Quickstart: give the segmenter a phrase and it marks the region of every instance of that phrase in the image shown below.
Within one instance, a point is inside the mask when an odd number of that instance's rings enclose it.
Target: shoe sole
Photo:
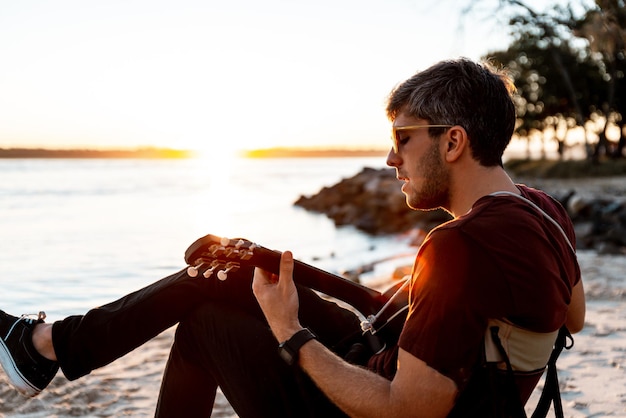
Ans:
[[[2,339],[0,337],[0,364],[4,370],[11,384],[23,395],[29,397],[33,397],[39,394],[41,390],[31,384],[22,374],[17,367],[9,350]]]

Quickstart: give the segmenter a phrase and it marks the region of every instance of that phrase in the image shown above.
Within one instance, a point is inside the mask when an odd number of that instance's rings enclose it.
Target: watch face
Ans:
[[[287,364],[291,365],[294,363],[295,357],[288,347],[283,344],[281,344],[278,351],[280,356]]]
[[[308,341],[317,337],[312,333],[307,327],[295,333],[289,340],[288,340],[278,345],[278,351],[280,356],[287,364],[292,365],[296,364],[298,359],[298,354],[301,347]]]

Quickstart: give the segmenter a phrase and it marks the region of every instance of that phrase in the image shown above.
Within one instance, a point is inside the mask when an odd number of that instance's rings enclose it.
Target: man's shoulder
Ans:
[[[537,210],[532,207],[536,206],[551,216],[559,217],[566,215],[566,211],[560,203],[546,192],[523,185],[517,185],[521,196],[516,196],[509,194],[497,194],[487,195],[482,197],[476,201],[471,211],[465,216],[461,217],[463,221],[477,219],[481,219],[484,217],[494,217],[505,223],[514,217],[509,215],[519,216],[532,215],[536,214]]]
[[[458,236],[468,235],[473,236],[482,232],[492,232],[498,230],[502,232],[512,229],[527,228],[530,220],[541,218],[535,209],[526,201],[510,195],[486,195],[477,200],[472,208],[468,213],[437,227],[431,232],[431,236],[435,241],[439,238],[448,239]],[[560,223],[568,223],[567,213],[560,203],[543,191],[519,184],[520,195],[540,208]]]

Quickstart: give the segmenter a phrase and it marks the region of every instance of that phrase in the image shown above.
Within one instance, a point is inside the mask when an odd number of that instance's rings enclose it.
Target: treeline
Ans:
[[[38,148],[34,149],[26,148],[14,148],[4,149],[0,148],[0,158],[121,158],[140,158],[151,159],[174,158],[188,158],[193,156],[193,152],[185,150],[178,150],[162,148],[143,148],[132,150],[102,150],[80,149],[46,149]]]
[[[386,149],[326,149],[294,148],[288,148],[279,147],[275,148],[271,148],[242,151],[242,155],[249,158],[322,158],[345,157],[377,157],[386,155],[387,151]]]
[[[472,0],[464,11],[465,16],[469,11],[482,13],[492,21],[505,16],[514,40],[506,50],[490,52],[484,57],[508,68],[515,80],[519,95],[516,104],[519,117],[517,132],[521,138],[538,138],[543,142],[557,140],[559,153],[562,158],[570,144],[566,140],[573,129],[580,130],[587,159],[596,162],[610,158],[625,158],[626,138],[625,134],[626,114],[626,0],[597,0],[593,3],[576,1],[547,7],[544,11],[536,11],[523,0],[499,0],[496,12],[477,8],[488,3]]]

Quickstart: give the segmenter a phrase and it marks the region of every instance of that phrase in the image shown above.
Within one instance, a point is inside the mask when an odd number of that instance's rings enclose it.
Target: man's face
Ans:
[[[414,209],[427,210],[441,207],[445,208],[449,207],[449,173],[442,160],[440,140],[431,138],[428,133],[428,128],[416,128],[397,131],[397,141],[398,149],[396,153],[393,148],[388,155],[387,164],[396,168],[398,179],[404,181],[402,188],[408,206]],[[427,121],[414,118],[401,113],[394,121],[393,127],[428,125]]]

